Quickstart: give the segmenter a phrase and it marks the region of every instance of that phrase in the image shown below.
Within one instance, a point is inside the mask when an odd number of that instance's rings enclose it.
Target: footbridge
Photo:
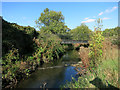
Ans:
[[[72,40],[62,39],[61,45],[62,44],[77,44],[75,43],[82,44],[89,44],[88,41],[89,40]]]

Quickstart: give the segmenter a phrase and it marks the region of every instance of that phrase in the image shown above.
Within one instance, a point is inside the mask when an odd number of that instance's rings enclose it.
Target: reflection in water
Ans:
[[[75,76],[77,73],[74,68],[76,68],[71,66],[65,67],[64,68],[64,64],[68,63],[66,64],[76,63],[80,60],[79,57],[78,52],[73,50],[74,51],[70,51],[64,55],[63,56],[60,60],[57,60],[54,64],[50,65],[52,64],[45,64],[41,67],[39,68],[46,68],[44,69],[39,69],[37,70],[33,73],[32,74],[29,78],[20,82],[20,84],[18,84],[17,88],[40,88],[40,85],[42,88],[44,83],[46,87],[47,88],[59,88],[61,84],[62,85],[63,85],[67,82],[65,81],[71,81],[72,78],[70,77],[75,77]],[[53,68],[47,68],[45,67],[50,67],[54,65],[55,66],[61,66],[63,67]]]

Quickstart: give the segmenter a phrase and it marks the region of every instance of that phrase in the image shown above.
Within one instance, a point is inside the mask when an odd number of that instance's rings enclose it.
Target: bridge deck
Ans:
[[[88,40],[62,40],[61,44],[67,44],[80,43],[84,43],[88,44]]]

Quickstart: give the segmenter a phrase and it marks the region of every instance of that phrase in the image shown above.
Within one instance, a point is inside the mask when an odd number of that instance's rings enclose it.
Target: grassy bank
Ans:
[[[104,45],[103,52],[104,52],[103,54],[102,61],[95,70],[94,68],[91,70],[90,71],[88,67],[86,70],[86,74],[85,72],[82,76],[79,77],[77,81],[73,78],[74,79],[70,82],[67,82],[66,85],[63,86],[66,88],[119,88],[118,79],[118,48],[117,46],[112,44],[110,41],[111,40],[105,39],[104,43],[102,44]],[[89,49],[84,49],[84,51],[81,52],[80,50],[80,55],[83,52],[83,53],[85,52],[87,53]],[[84,58],[86,59],[84,60],[88,60],[88,58]],[[85,54],[83,54],[84,56],[85,57]]]
[[[118,65],[117,59],[115,60],[114,61],[115,64],[113,64],[113,60],[104,61],[102,65],[101,65],[97,68],[96,72],[92,72],[92,74],[89,70],[86,75],[78,78],[78,81],[75,81],[74,79],[70,82],[69,82],[63,87],[68,88],[110,88],[114,87],[112,88],[118,87],[118,68],[115,66]]]

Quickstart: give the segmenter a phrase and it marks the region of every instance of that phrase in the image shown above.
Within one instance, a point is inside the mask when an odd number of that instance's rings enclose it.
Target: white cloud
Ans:
[[[88,23],[93,22],[97,19],[88,19],[85,21],[80,22],[82,23]],[[105,17],[103,18],[101,19],[103,20],[107,20],[112,18]]]
[[[85,19],[85,20],[89,19],[89,17],[83,19]]]
[[[102,12],[98,14],[100,15],[99,16],[103,14],[103,12]]]
[[[98,16],[105,14],[103,13],[108,13],[112,12],[118,8],[119,7],[115,6],[110,9],[106,9],[105,11],[99,13]],[[80,22],[82,23],[88,23],[93,22],[97,19],[89,19],[89,17],[85,18],[84,17],[85,21]],[[107,20],[112,18],[105,17],[103,18],[101,19],[103,20]],[[93,18],[96,18],[96,16],[93,16]]]
[[[105,17],[101,19],[104,20],[110,19],[112,18]]]
[[[112,9],[107,9],[106,8],[105,13],[109,13],[112,12],[118,8],[119,7],[116,6],[112,7]]]
[[[87,23],[94,22],[96,20],[94,19],[88,19],[85,21],[80,22],[83,23]]]
[[[107,9],[103,12],[99,13],[98,16],[99,16],[105,13],[109,13],[112,12],[118,8],[119,7],[115,6],[110,9]]]

